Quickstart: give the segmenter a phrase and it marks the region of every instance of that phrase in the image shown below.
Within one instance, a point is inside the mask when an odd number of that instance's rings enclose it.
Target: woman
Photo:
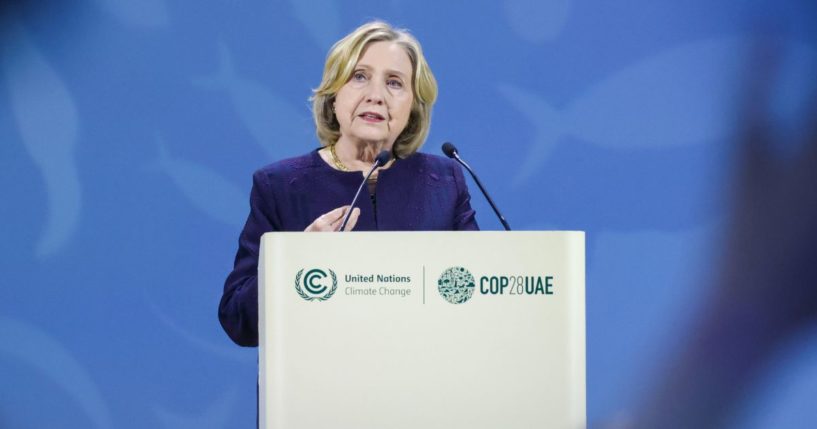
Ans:
[[[219,308],[220,322],[232,340],[243,346],[256,346],[258,342],[257,268],[260,236],[268,231],[338,231],[354,194],[379,153],[383,150],[391,151],[393,159],[374,172],[368,183],[370,200],[363,199],[352,212],[345,230],[478,230],[467,189],[460,167],[450,159],[418,153],[428,134],[432,106],[437,96],[436,82],[416,40],[404,30],[397,30],[382,22],[371,22],[360,27],[336,43],[328,54],[321,83],[312,96],[314,121],[322,148],[303,156],[276,162],[255,172],[250,201],[251,211],[240,237],[234,268],[227,278]]]

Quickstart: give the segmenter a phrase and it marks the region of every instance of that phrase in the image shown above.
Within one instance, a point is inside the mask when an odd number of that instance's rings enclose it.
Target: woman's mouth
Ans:
[[[380,122],[386,119],[385,118],[384,116],[374,112],[364,112],[360,114],[357,116],[368,122]]]

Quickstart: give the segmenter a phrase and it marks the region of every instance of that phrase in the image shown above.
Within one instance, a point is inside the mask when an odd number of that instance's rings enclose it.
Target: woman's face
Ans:
[[[410,59],[404,49],[396,43],[383,41],[371,43],[367,46],[355,67],[353,74],[336,95],[334,103],[335,115],[339,123],[341,135],[339,141],[348,140],[354,143],[379,143],[390,147],[407,125],[413,101],[412,76],[412,67]]]

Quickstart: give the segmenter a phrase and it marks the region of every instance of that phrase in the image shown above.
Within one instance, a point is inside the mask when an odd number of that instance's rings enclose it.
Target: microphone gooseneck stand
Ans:
[[[511,229],[508,223],[504,217],[500,212],[478,177],[468,164],[463,161],[460,157],[457,149],[451,142],[445,142],[442,146],[442,150],[445,155],[455,160],[469,172],[502,224],[506,231],[510,231]]]
[[[353,199],[341,225],[340,231],[345,231],[345,229],[358,198],[364,186],[367,182],[369,178],[377,168],[381,167],[387,163],[390,159],[391,155],[389,151],[383,149],[376,157],[374,163],[361,183]]]

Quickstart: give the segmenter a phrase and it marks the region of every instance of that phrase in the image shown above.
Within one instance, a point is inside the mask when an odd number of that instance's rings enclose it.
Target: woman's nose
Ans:
[[[383,104],[383,88],[379,85],[373,84],[375,85],[369,85],[368,90],[366,94],[366,101],[377,104]]]

